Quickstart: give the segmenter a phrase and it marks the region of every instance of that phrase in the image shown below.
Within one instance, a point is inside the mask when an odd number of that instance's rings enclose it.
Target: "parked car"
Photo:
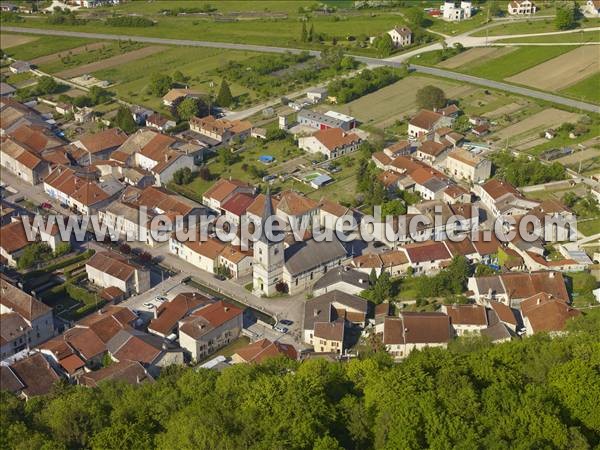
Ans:
[[[144,304],[143,302],[143,306],[149,309],[154,309],[156,307],[153,303],[149,302],[145,302]]]
[[[161,303],[167,302],[169,300],[166,297],[162,296],[157,296],[156,299],[158,301]]]
[[[272,328],[275,330],[285,334],[286,333],[288,332],[288,328],[285,327],[279,324],[277,324]]]
[[[225,281],[226,279],[226,277],[224,275],[220,274],[215,274],[214,277],[219,280],[221,281]]]
[[[40,208],[47,209],[51,209],[52,207],[52,205],[51,204],[47,202],[44,202],[40,204]]]
[[[281,320],[278,322],[283,325],[289,326],[293,324],[293,321],[285,319]]]

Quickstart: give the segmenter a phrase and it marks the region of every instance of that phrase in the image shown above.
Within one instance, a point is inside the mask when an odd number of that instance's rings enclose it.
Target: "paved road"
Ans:
[[[0,31],[22,33],[89,38],[104,40],[119,40],[124,38],[139,42],[163,44],[181,46],[192,46],[280,53],[288,52],[297,53],[304,51],[299,49],[243,44],[226,43],[190,40],[183,40],[136,36],[124,36],[120,35],[39,29],[16,27],[2,27]],[[470,83],[514,93],[596,113],[600,112],[600,107],[589,103],[574,100],[560,96],[509,84],[435,68],[413,65],[413,69],[419,72]],[[363,57],[354,57],[358,60],[370,65],[380,65],[397,66],[410,57],[424,52],[442,48],[441,44],[437,43],[430,46],[420,48],[392,58],[382,59]],[[465,35],[460,35],[447,40],[449,46],[460,41],[465,47],[482,46],[487,45],[486,37],[476,37]],[[250,116],[271,103],[263,104],[254,107],[247,111]],[[490,36],[489,41],[513,37],[522,35]],[[249,117],[243,111],[231,116],[235,118]],[[550,32],[552,33],[532,34],[527,36],[560,34],[569,32]],[[320,51],[310,51],[311,55],[320,56]],[[586,30],[595,31],[600,30],[600,26]]]

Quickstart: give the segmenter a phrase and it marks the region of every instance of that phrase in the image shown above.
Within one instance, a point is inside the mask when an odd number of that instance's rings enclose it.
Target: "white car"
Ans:
[[[153,309],[157,306],[156,305],[150,302],[147,302],[143,303],[143,306],[149,309]]]

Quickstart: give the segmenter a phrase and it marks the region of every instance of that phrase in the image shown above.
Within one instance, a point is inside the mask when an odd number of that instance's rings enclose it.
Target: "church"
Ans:
[[[317,242],[312,238],[288,245],[282,240],[277,242],[268,238],[263,230],[259,239],[254,243],[253,254],[253,293],[258,296],[271,296],[286,291],[293,295],[308,289],[320,278],[330,270],[348,262],[350,258],[346,249],[342,243],[334,237],[332,241]],[[261,224],[265,224],[268,218],[274,214],[272,200],[269,192],[266,192]]]

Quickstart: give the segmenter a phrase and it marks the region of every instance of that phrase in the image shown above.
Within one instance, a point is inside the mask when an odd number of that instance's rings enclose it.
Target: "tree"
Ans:
[[[387,57],[392,53],[394,49],[394,45],[391,37],[387,32],[375,39],[373,45],[378,51],[379,57]]]
[[[180,71],[178,70],[173,73],[173,77],[172,78],[174,82],[182,84],[186,83],[188,81],[188,77],[187,77]]]
[[[230,106],[232,104],[233,100],[229,85],[225,79],[222,80],[220,87],[216,100],[216,102],[219,106],[226,107]]]
[[[469,117],[465,115],[461,115],[453,122],[452,127],[454,131],[464,134],[472,128],[470,123],[469,121]]]
[[[148,90],[151,94],[157,97],[161,97],[165,95],[171,88],[173,82],[171,76],[164,74],[156,73],[151,76],[149,85]]]
[[[407,10],[404,14],[407,20],[411,26],[416,27],[424,27],[426,24],[426,17],[424,12],[422,8],[414,7]]]
[[[54,253],[54,257],[58,257],[66,254],[70,252],[71,251],[71,247],[70,243],[66,242],[62,242],[57,245],[55,250]]]
[[[92,86],[88,92],[88,96],[90,100],[92,105],[96,105],[108,102],[111,98],[111,93],[107,90],[98,86]]]
[[[136,124],[130,111],[126,106],[120,106],[118,110],[114,120],[114,124],[119,128],[125,132],[129,134],[133,133],[137,128],[137,124]]]
[[[307,39],[309,42],[313,42],[315,36],[314,35],[314,27],[312,23],[311,22],[309,29],[307,37]]]
[[[239,156],[231,151],[230,149],[225,147],[221,147],[218,151],[218,156],[222,163],[225,167],[231,166],[239,160]]]
[[[300,37],[300,42],[306,42],[307,40],[307,36],[306,23],[304,22],[302,22]]]
[[[555,21],[555,25],[557,29],[562,30],[566,30],[574,28],[577,24],[576,19],[576,13],[575,9],[576,7],[571,4],[559,6],[556,11]]]
[[[443,90],[435,86],[431,85],[427,85],[417,91],[416,97],[419,108],[433,110],[431,109],[442,108],[446,106],[447,100],[445,94]]]
[[[201,99],[193,97],[188,97],[183,100],[178,104],[176,109],[178,117],[182,120],[188,120],[194,116],[201,117],[205,117],[208,113],[208,107]]]
[[[198,172],[198,176],[203,180],[207,181],[211,179],[212,177],[209,167],[205,165],[202,165],[199,170]]]
[[[173,182],[178,185],[183,185],[191,183],[193,180],[193,173],[189,167],[184,167],[179,169],[173,173]]]
[[[29,268],[33,266],[37,263],[41,262],[48,259],[52,256],[52,251],[49,245],[45,243],[39,242],[34,242],[25,247],[25,249],[22,254],[17,261],[17,266],[20,270]]]
[[[59,84],[51,77],[47,76],[43,76],[39,78],[36,87],[36,91],[39,95],[43,95],[55,93],[59,89]]]
[[[391,216],[397,216],[401,215],[406,214],[407,210],[405,205],[403,201],[399,199],[395,199],[393,200],[387,201],[382,204],[382,217]]]

